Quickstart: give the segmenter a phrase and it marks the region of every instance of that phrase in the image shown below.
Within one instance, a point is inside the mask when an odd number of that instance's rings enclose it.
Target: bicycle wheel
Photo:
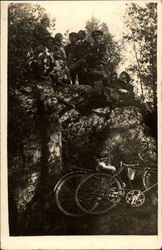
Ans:
[[[75,199],[75,193],[77,185],[78,185],[87,172],[74,172],[67,175],[60,180],[59,181],[56,185],[55,191],[55,195],[56,203],[60,211],[64,214],[68,216],[78,217],[79,216],[83,216],[84,214],[82,210],[77,206]]]
[[[152,191],[152,200],[154,204],[157,204],[158,200],[158,176],[157,171],[149,170],[147,170],[144,174],[143,179],[143,183],[145,188],[146,189],[142,192],[145,193],[149,191]]]
[[[85,177],[83,179],[78,186],[76,190],[75,198],[78,206],[83,212],[90,214],[102,214],[108,211],[113,208],[121,201],[123,192],[122,185],[120,181],[116,178],[106,173],[96,173]]]
[[[157,187],[158,178],[157,171],[148,170],[144,173],[143,180],[143,184],[146,189],[145,191],[147,191],[147,189],[149,190],[155,187],[156,189]]]

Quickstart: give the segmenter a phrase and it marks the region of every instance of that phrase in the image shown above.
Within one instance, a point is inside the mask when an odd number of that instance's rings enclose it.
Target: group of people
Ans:
[[[133,87],[130,83],[129,85],[130,79],[129,75],[125,72],[122,72],[118,79],[116,72],[111,72],[111,77],[110,74],[108,80],[106,68],[108,64],[106,57],[106,46],[104,42],[104,33],[100,30],[96,30],[91,33],[92,43],[89,42],[86,36],[86,32],[84,30],[80,30],[79,33],[73,32],[69,34],[69,43],[65,46],[63,42],[64,37],[61,33],[57,33],[54,37],[48,36],[44,38],[44,43],[38,46],[30,55],[28,60],[28,64],[31,70],[36,77],[50,76],[53,83],[57,85],[72,84],[84,84],[93,86],[94,82],[101,82],[107,85],[113,84],[113,87],[117,87],[119,89],[125,89],[130,92],[133,92]]]
[[[87,84],[89,73],[93,69],[98,66],[102,69],[104,64],[104,59],[106,48],[103,42],[103,32],[99,30],[96,30],[91,33],[93,40],[93,45],[86,39],[86,33],[83,29],[78,32],[79,33],[73,32],[69,34],[69,39],[70,43],[64,47],[63,40],[63,35],[60,33],[56,33],[55,37],[47,36],[44,40],[44,44],[39,45],[30,55],[29,58],[28,63],[32,72],[38,76],[45,74],[46,75],[50,75],[53,81],[57,83],[61,83],[76,84],[77,81],[80,84]]]

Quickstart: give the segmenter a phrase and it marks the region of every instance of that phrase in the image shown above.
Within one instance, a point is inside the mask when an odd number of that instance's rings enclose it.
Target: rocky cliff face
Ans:
[[[156,163],[156,141],[151,135],[149,126],[144,122],[147,115],[147,110],[144,105],[137,98],[131,99],[124,95],[121,100],[117,94],[110,92],[106,95],[107,99],[105,102],[105,94],[102,94],[91,92],[92,89],[82,86],[77,87],[71,87],[74,97],[76,91],[84,90],[78,95],[75,105],[71,92],[68,92],[65,87],[60,93],[65,97],[64,93],[68,93],[66,97],[70,104],[73,102],[73,106],[70,110],[65,112],[60,118],[60,122],[62,131],[62,135],[63,157],[66,167],[74,165],[77,166],[89,168],[94,168],[95,162],[95,157],[107,156],[110,152],[112,156],[112,163],[118,165],[121,160],[127,163],[132,163],[138,160],[138,153],[143,154],[144,159],[149,162]],[[147,143],[147,156],[143,149],[143,142]]]
[[[19,90],[9,90],[9,107],[8,140],[9,205],[10,209],[10,230],[11,234],[30,234],[31,231],[33,218],[40,218],[38,227],[33,229],[33,233],[39,234],[38,229],[41,225],[45,211],[51,208],[55,202],[53,196],[53,188],[56,182],[63,172],[69,171],[72,166],[94,169],[96,164],[96,157],[107,156],[110,152],[112,156],[112,163],[118,166],[121,160],[128,163],[136,161],[139,152],[143,153],[144,159],[150,163],[156,164],[156,140],[150,135],[149,128],[145,122],[146,110],[144,105],[135,98],[130,98],[126,96],[122,96],[116,91],[112,89],[104,89],[99,86],[93,88],[89,86],[53,86],[49,79],[45,79],[38,81],[26,81]],[[142,141],[148,142],[148,148],[147,153],[142,151]]]
[[[62,162],[61,155],[62,147],[60,125],[58,113],[58,102],[53,91],[50,81],[41,81],[39,82],[25,82],[19,90],[9,93],[9,112],[8,135],[8,166],[9,186],[8,184],[9,194],[10,220],[10,228],[16,235],[15,228],[19,231],[23,232],[25,227],[28,227],[28,222],[29,218],[24,220],[24,216],[30,217],[29,215],[32,210],[41,210],[43,200],[43,205],[48,201],[46,197],[61,173],[62,169]]]

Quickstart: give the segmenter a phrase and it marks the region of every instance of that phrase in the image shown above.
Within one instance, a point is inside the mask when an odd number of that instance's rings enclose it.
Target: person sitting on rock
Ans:
[[[130,83],[131,78],[130,78],[129,74],[125,71],[124,71],[120,74],[119,78],[120,82],[119,86],[120,84],[121,89],[124,89],[130,92],[131,94],[133,91],[133,87]]]
[[[129,102],[131,100],[133,103],[134,99],[134,95],[133,88],[134,88],[130,83],[131,78],[130,78],[129,74],[125,71],[123,71],[119,76],[118,80],[117,78],[116,80],[116,76],[111,79],[110,85],[111,93],[113,93],[112,95],[121,103],[125,101]]]
[[[75,85],[77,75],[77,71],[75,63],[76,63],[76,48],[78,40],[78,34],[74,32],[70,33],[69,36],[70,44],[66,45],[65,48],[66,55],[67,59],[67,64],[69,68],[70,72],[70,76],[72,83],[73,84]]]

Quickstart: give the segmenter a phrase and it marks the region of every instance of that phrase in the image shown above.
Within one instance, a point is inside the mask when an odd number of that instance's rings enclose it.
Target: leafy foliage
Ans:
[[[127,43],[131,45],[134,52],[134,56],[135,60],[133,62],[129,67],[129,70],[136,74],[140,82],[141,86],[141,91],[143,96],[152,103],[152,105],[156,113],[157,107],[156,108],[157,102],[157,3],[148,3],[141,6],[137,4],[132,3],[128,5],[128,7],[125,16],[125,24],[128,29],[125,33],[124,37]]]
[[[43,8],[37,4],[23,3],[10,3],[8,10],[8,73],[9,85],[14,84],[19,81],[17,80],[22,78],[26,72],[26,66],[27,56],[28,52],[44,42],[44,38],[49,35],[50,35],[49,28],[50,27],[53,29],[55,25],[55,19],[50,19],[46,13],[44,8]]]
[[[112,72],[112,71],[116,70],[117,67],[121,59],[120,54],[120,48],[116,41],[114,41],[113,37],[110,33],[108,27],[106,23],[102,23],[97,19],[94,17],[92,17],[91,20],[87,21],[85,28],[86,28],[88,38],[91,42],[92,38],[91,37],[91,32],[95,30],[99,30],[103,31],[104,35],[104,42],[106,46],[107,50],[106,55],[108,71]]]

